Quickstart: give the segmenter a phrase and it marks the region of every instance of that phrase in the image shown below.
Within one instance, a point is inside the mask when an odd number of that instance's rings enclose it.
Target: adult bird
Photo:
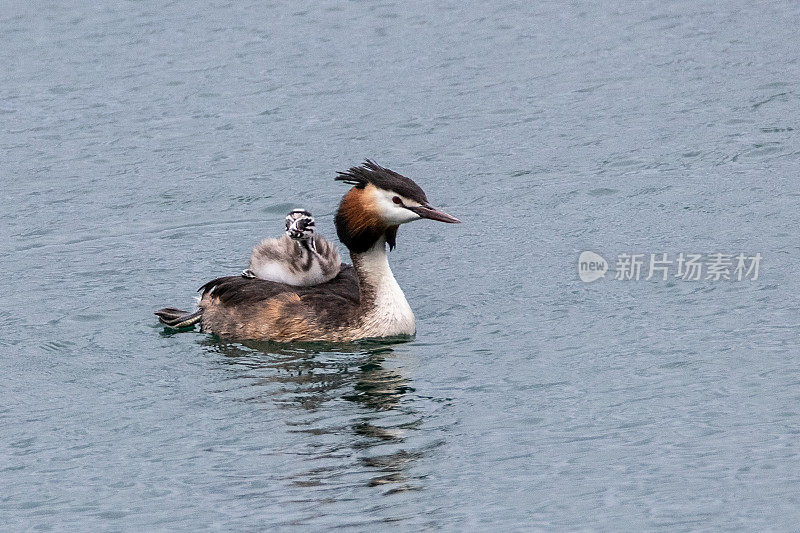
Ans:
[[[172,307],[155,312],[163,324],[176,329],[200,323],[202,331],[228,338],[282,341],[322,341],[345,342],[361,339],[413,335],[415,331],[415,317],[389,266],[386,247],[395,248],[398,226],[421,218],[450,223],[459,223],[458,219],[430,205],[424,192],[414,181],[367,159],[364,164],[339,173],[335,179],[353,185],[341,200],[335,219],[337,235],[350,252],[352,266],[342,263],[339,274],[333,279],[318,285],[303,287],[239,276],[221,277],[208,282],[199,289],[202,294],[198,310],[192,314]]]

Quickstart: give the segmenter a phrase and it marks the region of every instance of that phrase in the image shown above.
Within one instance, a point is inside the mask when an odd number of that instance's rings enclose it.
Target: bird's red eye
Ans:
[[[402,205],[403,203],[401,199],[397,196],[394,196],[392,200],[395,204]]]

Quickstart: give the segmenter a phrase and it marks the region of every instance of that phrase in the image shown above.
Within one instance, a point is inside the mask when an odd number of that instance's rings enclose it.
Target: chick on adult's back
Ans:
[[[242,272],[243,277],[261,279],[300,287],[317,285],[329,281],[337,276],[340,270],[341,260],[335,245],[315,233],[315,221],[309,212],[303,209],[295,209],[286,216],[286,232],[282,237],[263,240],[253,249],[248,269]]]

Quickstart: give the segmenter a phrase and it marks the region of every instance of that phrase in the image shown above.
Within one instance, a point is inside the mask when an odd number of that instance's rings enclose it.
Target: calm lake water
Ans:
[[[12,2],[0,12],[0,229],[4,290],[0,305],[0,528],[10,530],[194,530],[440,528],[457,530],[588,529],[623,530],[796,529],[800,516],[800,140],[800,4],[792,2],[499,3],[289,2]],[[460,226],[421,222],[402,227],[390,262],[419,320],[417,338],[405,343],[301,346],[227,342],[198,332],[166,334],[151,313],[165,304],[191,308],[196,289],[212,277],[238,273],[258,239],[280,233],[287,209],[303,205],[318,216],[318,229],[333,239],[332,213],[346,187],[331,178],[367,157],[416,179],[432,201],[463,220]],[[759,276],[738,281],[643,280],[579,280],[576,259],[583,250],[596,251],[614,267],[619,254],[762,254]]]

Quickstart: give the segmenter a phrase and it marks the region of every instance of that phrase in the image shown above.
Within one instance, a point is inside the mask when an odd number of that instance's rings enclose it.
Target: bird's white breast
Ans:
[[[363,316],[361,331],[363,337],[380,337],[400,335],[413,335],[415,331],[415,317],[402,290],[391,272],[383,243],[359,257],[361,270],[373,292],[373,303]]]

